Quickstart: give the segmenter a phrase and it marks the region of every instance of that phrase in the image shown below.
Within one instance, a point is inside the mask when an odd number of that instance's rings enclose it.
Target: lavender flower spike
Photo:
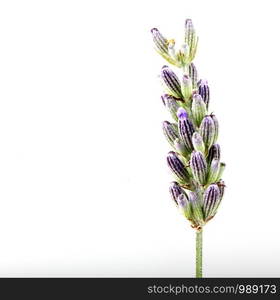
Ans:
[[[189,182],[189,175],[187,170],[185,166],[178,156],[174,151],[170,151],[168,154],[167,159],[167,163],[169,167],[171,170],[182,183],[188,184]]]
[[[194,179],[200,184],[203,185],[206,183],[207,175],[207,164],[204,155],[199,151],[193,151],[191,155],[190,161],[190,165]]]
[[[226,164],[221,162],[221,151],[218,142],[219,125],[216,116],[208,109],[210,97],[209,83],[205,80],[198,80],[198,72],[193,60],[196,54],[198,39],[191,19],[186,19],[185,24],[185,33],[184,44],[176,50],[174,39],[167,40],[156,28],[152,29],[152,36],[158,53],[167,61],[180,69],[182,75],[178,77],[170,67],[166,66],[162,68],[160,76],[164,91],[162,101],[174,120],[173,122],[163,121],[163,132],[174,151],[170,151],[167,156],[167,163],[169,168],[175,176],[177,182],[172,182],[169,191],[178,208],[196,231],[196,277],[202,277],[202,235],[204,226],[214,217],[221,202],[224,193],[225,185],[221,178]]]
[[[183,96],[181,90],[181,85],[179,80],[176,74],[167,66],[163,66],[161,72],[161,77],[163,85],[167,93],[177,98],[183,98]]]

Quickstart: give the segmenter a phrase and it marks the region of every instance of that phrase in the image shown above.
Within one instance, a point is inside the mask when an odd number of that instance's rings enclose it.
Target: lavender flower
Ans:
[[[185,192],[178,183],[174,181],[175,182],[171,182],[169,189],[170,194],[173,200],[176,204],[177,205],[178,205],[177,198],[180,194],[185,194]]]
[[[181,92],[181,85],[179,80],[177,76],[168,66],[164,66],[161,71],[161,77],[163,84],[164,87],[167,93],[177,98],[182,98],[183,96]]]
[[[195,63],[190,63],[188,68],[188,72],[192,81],[192,85],[193,89],[196,89],[197,85],[197,70],[194,64]]]
[[[164,121],[162,125],[163,131],[164,134],[167,140],[173,148],[174,145],[174,141],[178,138],[178,131],[176,127],[176,124],[173,124],[167,121]]]
[[[177,111],[178,120],[178,124],[179,134],[181,138],[189,152],[191,152],[193,149],[192,140],[192,136],[195,130],[192,122],[188,117],[188,115],[186,111],[182,108],[179,108],[178,113]]]
[[[187,19],[185,23],[185,36],[184,43],[180,48],[175,47],[175,39],[168,40],[155,28],[151,30],[156,50],[167,62],[182,69],[182,81],[169,66],[162,67],[160,76],[165,94],[162,97],[162,101],[174,120],[174,123],[163,121],[163,132],[167,140],[175,151],[170,151],[167,156],[167,164],[177,180],[172,182],[169,189],[171,197],[179,209],[197,232],[196,245],[196,277],[202,277],[202,229],[216,214],[224,194],[225,184],[221,177],[225,168],[225,163],[220,162],[221,156],[220,146],[217,142],[219,130],[219,125],[216,116],[208,111],[210,96],[209,84],[206,80],[198,80],[198,73],[193,61],[197,49],[198,39],[191,19]]]
[[[210,92],[208,82],[205,80],[199,80],[197,84],[198,86],[198,92],[201,96],[206,105],[207,109],[208,109],[210,97]]]
[[[220,160],[221,154],[220,145],[218,144],[213,144],[210,148],[208,153],[208,157],[207,158],[210,163],[213,159],[217,159]]]
[[[218,186],[216,185],[218,184],[211,184],[205,191],[203,197],[203,209],[205,217],[205,219],[209,219],[207,218],[214,216],[218,207],[220,200],[220,191]]]
[[[201,123],[199,130],[200,134],[202,137],[205,144],[206,149],[209,149],[212,145],[214,143],[215,133],[215,125],[213,119],[209,116],[205,116],[207,117],[204,117]]]
[[[203,185],[206,183],[207,173],[207,164],[204,155],[199,151],[193,151],[191,155],[190,161],[190,165],[194,179],[200,184]]]
[[[170,151],[168,154],[167,159],[167,163],[169,167],[176,177],[183,183],[189,183],[189,175],[187,170],[184,164],[180,158],[179,158],[178,154],[173,151]]]

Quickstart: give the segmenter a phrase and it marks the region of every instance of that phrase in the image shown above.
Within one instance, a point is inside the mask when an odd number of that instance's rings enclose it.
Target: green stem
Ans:
[[[202,237],[203,231],[202,233],[202,228],[196,231],[196,278],[201,278],[202,276]]]

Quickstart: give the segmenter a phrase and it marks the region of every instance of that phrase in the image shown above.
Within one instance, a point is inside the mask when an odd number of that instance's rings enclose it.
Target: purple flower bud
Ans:
[[[169,188],[169,190],[171,197],[178,206],[178,204],[177,199],[179,195],[186,193],[184,191],[178,183],[174,181],[175,182],[172,182]]]
[[[213,159],[216,159],[220,160],[221,153],[220,146],[219,144],[213,144],[210,148],[208,153],[208,157],[207,158],[210,164]]]
[[[202,138],[199,133],[195,132],[194,131],[192,138],[192,145],[193,143],[194,150],[199,151],[203,153],[204,153],[205,149],[205,146]]]
[[[192,113],[194,121],[197,126],[200,126],[202,120],[206,114],[207,112],[206,106],[204,102],[199,94],[193,94],[192,101]]]
[[[187,119],[188,116],[186,110],[184,108],[180,107],[179,108],[177,112],[177,116],[180,120],[184,120]]]
[[[207,173],[207,164],[204,155],[199,151],[193,151],[191,155],[190,162],[190,166],[195,180],[202,185],[203,185],[206,183]]]
[[[163,103],[167,109],[168,110],[175,121],[178,121],[177,112],[180,106],[178,104],[175,97],[172,96],[167,94],[164,94],[161,98]]]
[[[167,140],[170,144],[172,146],[174,146],[174,141],[179,137],[178,135],[178,131],[176,127],[176,124],[173,124],[167,121],[164,121],[162,124],[163,132]]]
[[[178,122],[179,133],[182,140],[186,146],[189,152],[191,152],[193,149],[192,140],[192,136],[195,130],[194,131],[194,127],[190,119],[189,119],[185,110],[181,110],[182,113],[177,113],[178,117],[180,115]]]
[[[164,66],[161,71],[161,75],[162,81],[168,93],[169,94],[177,98],[181,98],[183,97],[181,91],[181,85],[179,80],[177,76],[168,66]]]
[[[218,184],[211,184],[205,191],[203,197],[203,209],[206,221],[209,217],[213,217],[216,212],[217,209],[220,201],[220,191],[217,185]]]
[[[153,38],[154,43],[158,51],[163,53],[168,54],[168,43],[167,39],[163,37],[163,36],[159,31],[157,28],[153,28],[151,31]]]
[[[214,141],[215,133],[215,125],[213,119],[209,116],[205,116],[207,117],[204,117],[201,123],[199,131],[200,131],[200,135],[202,136],[206,149],[209,149],[212,145]]]
[[[190,63],[189,66],[188,70],[189,74],[190,77],[192,81],[192,85],[193,89],[195,89],[197,85],[197,70],[194,64],[195,63]]]
[[[167,159],[167,163],[169,167],[177,177],[177,178],[183,182],[188,183],[189,181],[189,175],[186,168],[183,163],[178,156],[174,151],[170,151],[168,154]]]
[[[210,97],[210,91],[208,83],[206,80],[199,80],[197,84],[198,84],[198,92],[201,96],[206,105],[207,109],[208,109]]]
[[[211,114],[211,117],[214,123],[215,128],[214,143],[217,141],[218,137],[219,130],[219,126],[218,121],[215,115],[213,114]]]

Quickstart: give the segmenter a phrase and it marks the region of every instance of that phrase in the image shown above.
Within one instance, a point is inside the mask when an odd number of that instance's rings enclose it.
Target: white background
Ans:
[[[165,155],[170,150],[161,132],[161,121],[169,117],[160,100],[161,88],[157,76],[164,61],[153,50],[150,29],[157,26],[169,38],[183,39],[184,18],[192,18],[200,39],[196,62],[200,77],[207,79],[211,86],[211,108],[219,119],[221,127],[219,141],[222,147],[222,156],[227,165],[224,178],[227,185],[226,194],[217,216],[205,227],[204,242],[204,275],[208,277],[259,277],[280,276],[279,213],[280,209],[279,188],[279,125],[280,23],[278,1],[162,1],[112,1],[53,0],[41,1],[0,1],[0,276],[194,276],[194,232],[176,209],[169,196],[168,185],[172,178],[166,166]]]

